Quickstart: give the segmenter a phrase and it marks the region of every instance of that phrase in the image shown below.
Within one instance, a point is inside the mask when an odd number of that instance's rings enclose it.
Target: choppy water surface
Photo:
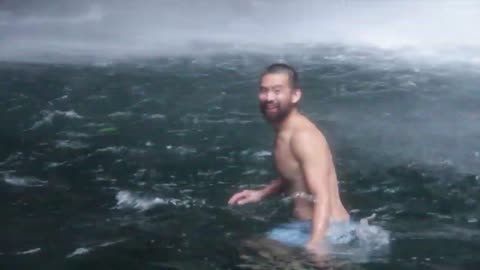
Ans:
[[[476,269],[479,265],[480,231],[479,224],[480,154],[479,67],[473,63],[431,63],[400,58],[387,51],[331,47],[317,48],[308,54],[257,55],[252,53],[198,57],[178,57],[87,65],[0,63],[0,189],[1,221],[0,267],[7,269],[78,269],[92,266],[122,269],[312,269],[330,265],[340,269]],[[372,223],[390,232],[390,246],[373,256],[362,256],[361,250],[347,247],[346,256],[334,256],[322,265],[299,251],[281,247],[267,248],[259,237],[265,232],[290,218],[288,199],[275,197],[257,205],[230,208],[225,202],[232,193],[243,188],[258,188],[275,176],[270,159],[273,134],[258,112],[255,90],[258,73],[264,66],[278,60],[287,61],[299,68],[304,88],[303,111],[315,121],[328,137],[335,155],[343,199],[355,220],[377,214]]]

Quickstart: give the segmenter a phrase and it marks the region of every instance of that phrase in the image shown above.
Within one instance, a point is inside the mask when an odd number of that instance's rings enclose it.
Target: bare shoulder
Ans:
[[[299,157],[311,155],[318,155],[321,153],[327,153],[329,150],[328,144],[325,137],[321,131],[312,123],[308,121],[308,123],[297,129],[293,133],[291,139],[291,147],[293,152]]]

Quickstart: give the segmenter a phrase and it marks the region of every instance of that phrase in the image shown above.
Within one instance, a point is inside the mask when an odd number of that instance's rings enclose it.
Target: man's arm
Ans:
[[[330,212],[330,207],[329,180],[328,178],[331,170],[329,162],[330,158],[327,142],[321,134],[311,131],[302,131],[292,137],[292,148],[294,153],[300,162],[304,178],[309,189],[315,199],[314,205],[311,237],[308,245],[316,246],[324,237],[328,227]]]
[[[228,204],[237,204],[241,205],[252,202],[257,202],[261,200],[266,197],[279,192],[283,189],[284,182],[282,178],[274,179],[270,184],[263,188],[258,190],[244,190],[235,194],[229,199]]]
[[[264,198],[274,194],[278,193],[282,191],[284,186],[284,181],[283,179],[279,177],[271,182],[271,183],[262,189],[261,188],[262,194],[262,198]]]

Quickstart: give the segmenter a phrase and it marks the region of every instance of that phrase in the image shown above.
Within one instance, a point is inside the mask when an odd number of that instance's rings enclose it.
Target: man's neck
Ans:
[[[299,114],[298,110],[295,107],[283,120],[276,123],[272,123],[272,125],[276,133],[280,133],[280,132],[288,130],[291,126],[294,118],[296,118]]]

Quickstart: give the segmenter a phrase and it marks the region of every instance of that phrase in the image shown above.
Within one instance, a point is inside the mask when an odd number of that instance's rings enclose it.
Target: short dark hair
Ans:
[[[262,73],[261,78],[268,74],[278,74],[280,73],[287,74],[289,79],[290,86],[294,89],[300,88],[299,78],[298,74],[295,69],[291,66],[283,63],[274,63],[265,68],[264,72]]]

